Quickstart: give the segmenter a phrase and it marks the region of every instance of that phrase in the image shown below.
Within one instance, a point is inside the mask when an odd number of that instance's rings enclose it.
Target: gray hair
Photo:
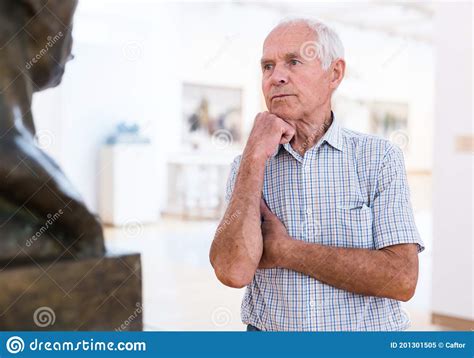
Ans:
[[[315,41],[306,42],[301,47],[300,51],[303,58],[308,59],[313,59],[316,57],[320,60],[323,69],[327,70],[333,61],[339,58],[344,59],[344,47],[337,33],[331,28],[318,20],[306,18],[293,18],[289,19],[286,19],[280,22],[275,28],[285,27],[285,26],[303,23],[315,32]]]

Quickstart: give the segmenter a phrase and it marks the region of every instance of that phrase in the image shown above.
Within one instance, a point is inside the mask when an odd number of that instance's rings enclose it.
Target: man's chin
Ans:
[[[289,109],[281,108],[272,108],[269,112],[286,121],[290,121],[288,122],[295,121],[298,117],[298,115],[293,111]]]

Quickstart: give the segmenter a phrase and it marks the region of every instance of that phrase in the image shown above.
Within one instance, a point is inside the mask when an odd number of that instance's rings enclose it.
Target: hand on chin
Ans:
[[[291,125],[295,122],[297,117],[290,108],[281,106],[275,107],[277,106],[272,106],[272,109],[268,112],[275,115]]]

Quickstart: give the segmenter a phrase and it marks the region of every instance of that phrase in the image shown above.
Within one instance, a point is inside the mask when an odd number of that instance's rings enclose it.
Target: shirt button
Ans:
[[[309,207],[307,210],[307,214],[311,214],[312,212],[312,211]]]
[[[309,165],[305,165],[304,167],[303,165],[303,171],[308,172],[309,170]]]
[[[316,302],[313,300],[312,299],[309,303],[310,307],[312,307],[312,308],[316,306]]]

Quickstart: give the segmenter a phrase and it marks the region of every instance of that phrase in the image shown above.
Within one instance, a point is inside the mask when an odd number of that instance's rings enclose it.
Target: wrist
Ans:
[[[277,267],[288,268],[292,267],[292,260],[295,256],[295,247],[299,241],[294,239],[288,236],[286,238],[279,241],[277,259],[278,257]]]
[[[266,155],[264,153],[260,153],[256,150],[246,148],[244,151],[243,156],[242,156],[244,161],[245,160],[249,161],[253,164],[260,165],[264,165],[267,159]]]

